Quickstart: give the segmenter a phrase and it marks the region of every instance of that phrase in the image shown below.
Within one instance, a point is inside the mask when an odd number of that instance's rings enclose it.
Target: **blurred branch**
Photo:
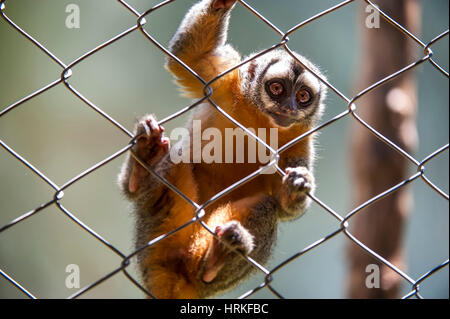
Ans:
[[[369,93],[358,101],[357,114],[377,130],[409,154],[417,145],[417,135],[415,123],[416,105],[416,86],[413,72],[406,72]],[[353,171],[354,203],[358,205],[373,197],[399,182],[408,178],[408,160],[392,150],[369,133],[365,127],[358,123],[353,126],[351,160]],[[360,241],[398,267],[404,270],[402,244],[405,220],[411,208],[411,193],[409,187],[402,187],[393,193],[369,206],[351,219],[352,232]],[[409,64],[416,55],[414,43],[401,32],[380,17],[380,28],[363,27],[361,32],[363,47],[361,53],[359,89],[379,80]],[[351,245],[348,250],[350,261],[350,274],[348,292],[349,298],[397,298],[402,278],[392,270],[380,262],[357,245]],[[379,7],[412,33],[417,34],[420,24],[420,7],[415,0],[381,0],[376,2]],[[367,288],[365,282],[367,277],[366,266],[374,263],[379,266],[381,278],[380,288]],[[364,3],[363,17],[367,16]]]

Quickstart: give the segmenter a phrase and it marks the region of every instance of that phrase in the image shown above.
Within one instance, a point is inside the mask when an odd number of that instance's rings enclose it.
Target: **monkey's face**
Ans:
[[[304,68],[297,61],[284,51],[274,51],[271,53],[251,61],[246,69],[240,72],[246,72],[246,74],[242,74],[244,94],[248,95],[256,106],[271,118],[275,125],[283,127],[287,127],[295,123],[305,123],[314,122],[320,117],[323,107],[322,103],[325,93],[325,86],[311,73]],[[315,72],[319,73],[318,69],[303,57],[298,56],[301,61]]]

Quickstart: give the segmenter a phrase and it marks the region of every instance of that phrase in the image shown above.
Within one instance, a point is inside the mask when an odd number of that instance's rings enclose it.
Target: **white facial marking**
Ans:
[[[271,79],[278,78],[285,78],[289,79],[293,82],[294,75],[291,69],[291,62],[287,59],[281,59],[281,60],[270,66],[266,73],[264,78],[264,82],[265,82]]]
[[[313,75],[307,71],[304,71],[299,77],[297,81],[303,83],[303,84],[311,89],[313,94],[315,95],[319,92],[320,88],[320,83],[318,79]]]

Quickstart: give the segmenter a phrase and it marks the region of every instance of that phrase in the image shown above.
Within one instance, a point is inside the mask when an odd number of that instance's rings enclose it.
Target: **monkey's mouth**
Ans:
[[[280,112],[276,111],[266,110],[266,112],[273,120],[276,124],[280,126],[287,127],[291,125],[295,122],[296,122],[296,116],[292,114],[287,114]]]

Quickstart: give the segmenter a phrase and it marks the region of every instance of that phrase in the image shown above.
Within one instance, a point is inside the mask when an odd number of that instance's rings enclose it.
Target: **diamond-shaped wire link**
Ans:
[[[21,215],[0,228],[1,233],[52,205],[54,205],[74,223],[121,258],[122,262],[117,268],[73,294],[70,298],[76,298],[121,272],[144,293],[153,298],[152,294],[127,272],[127,268],[132,258],[141,251],[170,236],[193,223],[199,223],[215,236],[215,232],[202,221],[204,209],[225,195],[256,177],[270,166],[275,166],[282,177],[285,173],[276,163],[280,154],[306,137],[344,118],[352,118],[363,126],[382,142],[411,162],[417,168],[417,172],[409,178],[375,196],[346,214],[340,214],[314,195],[307,195],[326,212],[339,221],[340,228],[302,249],[271,269],[267,269],[256,261],[247,256],[241,255],[244,259],[265,276],[264,282],[239,297],[247,298],[265,287],[278,298],[284,297],[270,285],[273,280],[272,275],[286,265],[341,233],[395,272],[411,285],[411,291],[402,298],[420,297],[419,289],[422,282],[449,264],[448,259],[415,280],[406,273],[359,241],[348,229],[349,220],[364,208],[389,195],[413,181],[420,178],[433,190],[448,201],[449,196],[425,176],[425,165],[435,157],[448,150],[448,144],[439,148],[420,162],[366,122],[358,115],[356,102],[363,96],[394,78],[415,69],[419,65],[428,61],[433,67],[448,79],[449,73],[433,59],[432,45],[449,36],[449,31],[444,31],[429,42],[425,43],[376,6],[372,1],[363,0],[379,12],[382,18],[415,42],[418,47],[423,49],[423,57],[369,86],[353,97],[347,97],[328,81],[316,74],[298,59],[288,45],[290,35],[316,20],[325,18],[329,14],[346,6],[356,0],[343,1],[319,13],[292,27],[286,32],[282,31],[268,19],[244,1],[239,0],[240,5],[266,24],[280,36],[279,42],[220,74],[208,82],[202,79],[199,75],[171,53],[152,36],[144,27],[153,12],[175,1],[171,0],[163,1],[141,14],[124,0],[117,0],[121,5],[137,18],[136,24],[87,52],[78,58],[66,64],[6,15],[8,0],[0,0],[0,15],[10,26],[38,48],[62,69],[59,78],[5,107],[0,107],[0,117],[5,116],[25,103],[49,90],[62,85],[70,92],[124,134],[130,138],[130,142],[121,149],[59,186],[10,146],[0,140],[0,146],[52,188],[55,192],[53,198],[49,199],[39,206]],[[87,58],[138,30],[151,43],[165,55],[175,60],[195,77],[204,87],[204,97],[172,114],[158,123],[163,124],[176,118],[207,101],[231,122],[242,129],[270,152],[272,156],[270,163],[223,190],[203,203],[195,203],[163,177],[158,174],[131,150],[137,138],[129,131],[86,97],[71,84],[72,68]],[[277,48],[283,48],[306,69],[310,71],[347,105],[347,110],[322,123],[294,139],[277,150],[273,149],[211,100],[212,91],[211,84],[226,74]],[[64,196],[64,190],[128,151],[152,174],[179,196],[195,208],[195,214],[190,221],[166,234],[153,239],[144,246],[127,255],[118,249],[61,204],[61,200]],[[27,297],[37,298],[9,274],[0,269],[0,274]]]

